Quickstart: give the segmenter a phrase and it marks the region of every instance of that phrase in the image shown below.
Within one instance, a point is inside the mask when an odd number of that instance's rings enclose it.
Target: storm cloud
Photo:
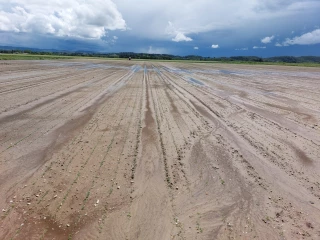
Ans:
[[[318,38],[320,2],[313,0],[202,0],[195,1],[189,0],[156,0],[152,1],[138,0],[131,1],[123,0],[83,0],[57,1],[49,0],[45,1],[35,0],[0,0],[0,45],[7,45],[12,43],[23,44],[19,39],[24,39],[23,45],[35,47],[31,44],[40,43],[39,47],[52,48],[49,43],[56,42],[55,46],[64,46],[68,48],[68,40],[77,41],[77,49],[87,49],[89,45],[100,51],[149,51],[150,46],[163,52],[178,54],[191,54],[195,46],[199,47],[197,53],[202,55],[219,54],[229,55],[246,46],[248,55],[263,44],[268,44],[268,49],[263,54],[279,53],[276,46],[287,46],[297,49],[300,45],[309,46],[319,44]],[[213,49],[211,45],[218,45],[219,49]]]

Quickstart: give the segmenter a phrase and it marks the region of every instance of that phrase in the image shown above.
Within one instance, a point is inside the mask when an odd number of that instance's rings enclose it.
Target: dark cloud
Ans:
[[[147,2],[143,0],[128,1],[124,0],[89,0],[85,1],[79,0],[62,1],[50,0],[45,1],[35,0],[0,0],[0,28],[1,32],[0,45],[15,44],[29,46],[36,45],[43,48],[52,48],[76,50],[114,51],[163,52],[175,54],[194,54],[194,46],[198,47],[197,53],[206,56],[224,54],[235,54],[236,49],[248,48],[248,50],[240,52],[246,54],[260,52],[264,54],[274,53],[272,49],[284,49],[275,47],[274,44],[299,47],[303,44],[319,44],[313,39],[317,38],[315,26],[319,24],[320,1],[304,0],[259,0],[254,1],[240,0],[235,1],[215,0],[200,0],[196,1],[186,0],[156,0]],[[253,49],[254,46],[262,46],[268,43],[268,49]],[[220,47],[212,50],[212,45],[217,45]]]

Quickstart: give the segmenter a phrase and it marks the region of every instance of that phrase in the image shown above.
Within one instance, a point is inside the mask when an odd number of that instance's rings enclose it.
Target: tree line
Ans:
[[[131,52],[109,53],[85,52],[49,51],[45,51],[26,49],[0,49],[0,53],[11,54],[21,54],[44,55],[72,56],[100,57],[103,58],[124,58],[141,59],[164,60],[181,60],[204,61],[234,62],[273,62],[296,63],[320,63],[320,56],[303,56],[299,57],[289,56],[280,56],[267,58],[263,58],[255,56],[243,56],[221,57],[206,57],[195,55],[180,56],[167,54],[160,54],[138,53]]]

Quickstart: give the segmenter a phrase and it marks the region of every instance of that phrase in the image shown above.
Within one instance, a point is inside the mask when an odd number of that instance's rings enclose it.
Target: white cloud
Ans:
[[[174,36],[171,40],[175,42],[188,41],[192,41],[194,40],[189,37],[188,37],[180,30],[175,28],[174,24],[173,23],[169,21],[168,24],[168,26],[166,28],[166,33],[170,36]]]
[[[188,41],[194,41],[189,37],[185,36],[183,33],[179,32],[178,32],[176,36],[171,40],[175,42]]]
[[[132,1],[124,0],[115,0],[119,9],[125,18],[127,23],[134,31],[133,33],[140,37],[146,37],[150,39],[173,39],[178,34],[168,35],[166,29],[169,21],[174,25],[177,30],[186,36],[190,36],[190,34],[200,34],[205,32],[227,30],[251,29],[251,33],[254,31],[262,31],[267,28],[268,30],[276,28],[274,25],[276,21],[278,26],[288,26],[288,18],[292,24],[296,23],[300,17],[309,16],[315,15],[320,9],[320,1],[310,0],[246,0],[228,1],[228,5],[224,0],[201,0],[195,1],[187,0],[155,0],[151,1],[139,0]],[[294,23],[290,20],[294,18]],[[255,26],[254,30],[251,26]]]
[[[3,31],[26,32],[46,34],[62,37],[69,36],[74,37],[94,39],[98,39],[105,36],[107,30],[126,30],[126,23],[116,6],[111,0],[100,0],[90,1],[74,0],[64,1],[48,0],[44,1],[34,0],[30,0],[26,1],[22,0],[8,0],[4,3],[0,0],[0,30]]]
[[[244,51],[248,50],[248,47],[244,48],[236,49],[234,50],[240,51]]]
[[[261,38],[261,42],[265,44],[271,43],[274,38],[275,38],[273,34],[272,36],[263,38],[262,40]]]
[[[112,44],[112,45],[116,44],[116,43],[118,39],[118,37],[116,36],[112,36],[111,40],[108,42]]]
[[[198,50],[200,48],[198,47],[194,47],[195,50]]]
[[[219,47],[219,45],[216,45],[214,44],[210,47],[214,49],[220,48]]]
[[[282,44],[278,43],[276,43],[275,46],[278,47],[282,47]]]
[[[296,45],[306,45],[319,44],[320,42],[320,29],[317,29],[313,31],[302,35],[301,36],[297,36],[291,39],[287,38],[282,44],[278,44],[283,46]]]
[[[266,49],[266,47],[265,46],[259,47],[261,46],[254,46],[253,49]]]

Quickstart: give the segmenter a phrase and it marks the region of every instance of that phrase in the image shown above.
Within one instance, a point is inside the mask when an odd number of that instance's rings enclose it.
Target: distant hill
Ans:
[[[62,51],[58,51],[60,50],[52,49],[42,49],[34,48],[22,47],[6,46],[0,46],[0,53],[1,51],[1,50],[16,51],[26,51],[24,50],[35,52],[60,52]],[[69,52],[63,50],[62,52],[65,52]]]
[[[160,54],[138,53],[131,52],[109,53],[85,51],[71,51],[51,49],[42,49],[21,47],[5,46],[0,46],[0,53],[23,53],[41,55],[50,55],[73,56],[83,56],[113,58],[128,58],[130,57],[134,59],[145,59],[168,60],[182,60],[205,61],[210,61],[233,62],[261,62],[284,63],[320,63],[320,56],[302,56],[298,57],[290,56],[281,56],[265,58],[261,58],[256,56],[243,56],[221,57],[205,57],[194,55],[181,56],[166,54]]]
[[[287,56],[281,56],[277,57],[265,58],[264,61],[269,62],[278,62],[295,63],[320,63],[320,57],[318,56],[303,56],[299,57]]]

